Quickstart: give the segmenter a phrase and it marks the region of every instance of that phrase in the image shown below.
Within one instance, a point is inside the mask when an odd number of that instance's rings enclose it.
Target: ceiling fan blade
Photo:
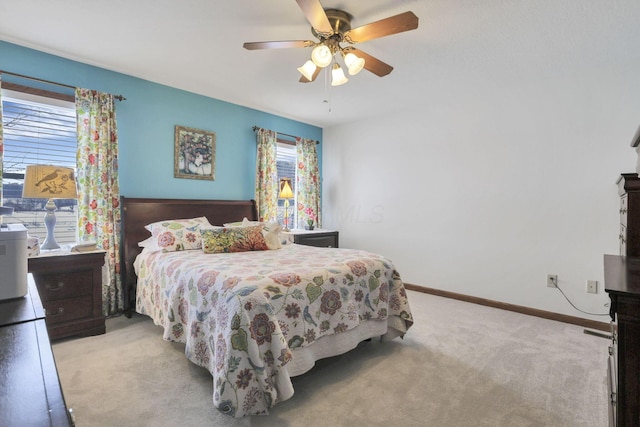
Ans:
[[[368,24],[347,31],[343,36],[344,40],[352,44],[358,43],[386,36],[415,29],[418,27],[418,17],[412,12],[409,11]]]
[[[289,48],[302,48],[309,47],[315,45],[315,42],[307,40],[294,40],[290,41],[274,41],[252,42],[247,42],[243,44],[243,48],[250,50],[266,49]]]
[[[393,67],[362,51],[352,47],[349,47],[344,49],[345,52],[351,52],[361,58],[365,60],[364,68],[380,77],[388,75],[393,69]]]
[[[330,23],[322,6],[318,0],[296,0],[299,7],[300,7],[306,18],[313,28],[319,33],[323,33],[330,35],[333,31]]]
[[[322,68],[318,67],[317,67],[312,76],[312,80],[308,80],[305,76],[301,76],[301,77],[299,80],[300,83],[309,83],[314,81],[322,70]]]

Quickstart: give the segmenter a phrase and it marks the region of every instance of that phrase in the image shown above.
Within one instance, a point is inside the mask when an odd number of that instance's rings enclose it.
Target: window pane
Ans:
[[[296,182],[295,178],[296,166],[296,147],[292,145],[277,143],[277,163],[278,181],[279,183],[281,178],[291,178],[292,189],[295,198],[296,190]],[[297,213],[295,199],[289,200],[290,205],[288,211],[288,228],[295,228]],[[278,222],[284,226],[285,208],[285,201],[282,199],[278,199],[278,209],[277,218]]]
[[[46,236],[46,229],[43,222],[47,199],[23,199],[22,194],[25,166],[32,164],[49,164],[76,168],[76,124],[75,107],[71,103],[30,95],[24,95],[14,92],[9,96],[3,91],[2,101],[3,105],[4,149],[3,176],[3,205],[14,207],[14,214],[3,218],[6,223],[22,223],[29,230],[29,234],[43,241]],[[55,237],[59,244],[75,243],[77,221],[76,200],[55,200],[57,223],[55,229]]]

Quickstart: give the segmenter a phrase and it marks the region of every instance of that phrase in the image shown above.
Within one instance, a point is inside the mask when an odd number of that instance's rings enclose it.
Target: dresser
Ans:
[[[25,297],[0,301],[0,382],[2,389],[0,396],[0,426],[73,426],[73,421],[64,399],[44,319],[45,315],[33,278],[28,277],[29,291]]]
[[[640,256],[640,179],[637,173],[627,173],[621,175],[617,181],[620,198],[620,232],[619,236],[620,250],[619,254],[627,256]]]
[[[610,310],[612,333],[612,340],[609,350],[608,384],[610,395],[610,426],[636,427],[640,425],[640,258],[615,255],[604,255],[605,290],[609,295],[611,301]]]
[[[289,242],[303,245],[321,247],[331,247],[335,248],[339,247],[339,238],[338,231],[318,229],[316,230],[296,230],[298,229],[287,232],[281,232]]]
[[[46,324],[51,340],[73,336],[85,336],[101,334],[105,333],[105,319],[102,313],[102,269],[105,259],[105,251],[79,252],[50,251],[41,253],[39,256],[28,258],[28,271],[32,274],[39,292],[46,315]]]

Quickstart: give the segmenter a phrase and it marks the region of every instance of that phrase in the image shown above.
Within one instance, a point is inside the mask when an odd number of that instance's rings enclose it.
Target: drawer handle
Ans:
[[[64,286],[64,282],[60,282],[62,281],[58,282],[56,287],[54,287],[50,284],[47,284],[47,289],[51,291],[56,291],[61,290]]]
[[[59,315],[63,313],[64,311],[64,307],[59,307],[57,313],[49,313],[49,312],[45,310],[45,315],[48,316],[54,317]]]

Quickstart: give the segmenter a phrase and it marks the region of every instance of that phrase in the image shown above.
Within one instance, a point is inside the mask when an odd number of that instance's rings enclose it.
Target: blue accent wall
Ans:
[[[128,197],[215,199],[254,199],[256,151],[256,137],[252,129],[254,125],[306,138],[322,141],[322,129],[311,125],[145,80],[0,41],[0,69],[6,71],[78,87],[93,89],[126,97],[126,101],[118,102],[116,108],[119,143],[119,173],[121,194]],[[178,125],[216,132],[215,181],[174,178],[174,125]],[[22,84],[37,85],[33,82],[3,74],[2,80]],[[318,144],[318,157],[322,158],[322,144]],[[66,91],[64,88],[49,86],[50,90]],[[69,88],[65,93],[74,93]]]

